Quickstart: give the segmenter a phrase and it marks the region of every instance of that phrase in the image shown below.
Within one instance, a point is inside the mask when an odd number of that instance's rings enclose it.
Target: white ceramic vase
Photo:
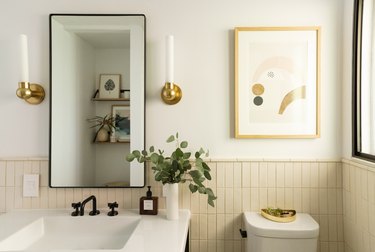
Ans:
[[[178,202],[179,204],[178,193],[178,183],[174,183],[172,184],[165,184],[166,190],[166,211],[167,219],[170,220],[175,220],[179,219],[179,209]]]

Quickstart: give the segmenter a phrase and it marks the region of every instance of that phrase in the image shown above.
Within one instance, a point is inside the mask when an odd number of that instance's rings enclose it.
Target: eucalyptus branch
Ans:
[[[151,168],[155,175],[155,180],[159,181],[163,184],[172,183],[182,183],[189,182],[189,188],[192,193],[198,192],[202,194],[206,194],[208,196],[207,200],[208,204],[214,207],[214,200],[217,198],[211,188],[205,186],[204,183],[207,180],[211,180],[210,168],[202,158],[202,156],[208,156],[208,151],[205,151],[201,148],[194,153],[194,168],[191,164],[190,159],[192,153],[183,150],[188,147],[188,141],[179,141],[178,132],[176,135],[172,135],[167,139],[167,143],[175,142],[176,148],[170,156],[164,156],[164,151],[159,149],[157,153],[152,145],[147,152],[147,150],[140,151],[136,149],[127,155],[126,160],[130,162],[136,160],[140,163],[147,162],[151,162]]]

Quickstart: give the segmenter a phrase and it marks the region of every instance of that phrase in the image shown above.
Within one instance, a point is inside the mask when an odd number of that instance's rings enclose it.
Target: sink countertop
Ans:
[[[82,218],[86,217],[95,220],[96,217],[115,218],[118,216],[125,216],[140,217],[140,222],[123,248],[118,250],[78,250],[81,252],[141,252],[146,252],[150,251],[157,252],[184,252],[185,248],[191,214],[189,210],[179,209],[179,220],[167,220],[165,214],[165,210],[159,210],[158,215],[139,215],[139,210],[130,210],[118,209],[119,215],[112,217],[106,216],[108,209],[100,209],[101,213],[97,216],[89,216],[87,212],[84,216],[70,217],[73,218]],[[53,216],[70,216],[72,210],[62,209],[35,209],[31,210],[16,210],[0,215],[0,241],[4,239],[19,230],[26,225],[42,217]],[[75,250],[63,250],[59,249],[59,252],[71,252]]]

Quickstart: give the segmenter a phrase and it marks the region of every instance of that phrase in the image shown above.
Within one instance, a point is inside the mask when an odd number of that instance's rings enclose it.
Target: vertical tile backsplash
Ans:
[[[191,194],[187,185],[180,185],[180,207],[190,209],[192,214],[190,229],[190,252],[234,252],[245,251],[245,241],[241,237],[238,230],[243,227],[242,216],[243,211],[256,211],[269,206],[295,209],[299,212],[310,213],[320,225],[319,252],[344,251],[344,239],[343,204],[345,211],[345,216],[350,216],[350,221],[345,223],[345,227],[360,225],[368,234],[360,237],[370,243],[375,244],[371,234],[375,234],[375,229],[368,224],[372,218],[375,227],[375,219],[368,212],[364,217],[356,211],[356,204],[360,203],[368,209],[375,210],[375,196],[373,191],[362,189],[371,186],[375,188],[375,175],[357,168],[349,168],[344,162],[344,173],[341,161],[327,161],[311,160],[307,161],[265,160],[217,160],[213,159],[208,163],[212,170],[212,180],[207,182],[208,186],[212,188],[218,197],[215,208],[208,206],[206,196],[197,194]],[[79,201],[92,194],[97,196],[99,207],[104,209],[109,201],[117,201],[122,209],[139,208],[139,198],[145,194],[146,188],[136,189],[48,188],[48,160],[44,159],[7,160],[3,159],[0,162],[0,212],[6,212],[15,209],[54,208],[69,208],[72,202]],[[36,198],[22,198],[22,180],[23,174],[40,174],[40,195]],[[159,197],[160,208],[165,208],[165,199],[161,197],[162,191],[162,186],[154,181],[152,172],[148,169],[147,173],[146,184],[153,186],[153,194]],[[347,247],[353,246],[352,240],[359,238],[345,239]],[[343,203],[343,190],[347,201]],[[365,251],[356,249],[352,247],[352,251]],[[354,199],[354,195],[358,196],[361,200]],[[358,223],[352,219],[358,217]],[[347,173],[355,174],[354,178]]]

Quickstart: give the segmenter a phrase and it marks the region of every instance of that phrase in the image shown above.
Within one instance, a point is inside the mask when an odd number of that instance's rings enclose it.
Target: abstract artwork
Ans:
[[[116,140],[119,142],[129,142],[130,140],[130,132],[131,134],[130,125],[130,107],[127,105],[112,105],[112,115],[115,119],[115,123],[114,128],[115,126],[115,132],[114,132]]]
[[[241,27],[235,29],[235,138],[316,138],[320,136],[319,107],[319,89],[320,27]]]
[[[119,98],[120,94],[120,88],[121,82],[120,84],[121,77],[120,79],[121,75],[119,74],[102,74],[100,75],[99,88],[99,98],[103,99],[115,99]]]

